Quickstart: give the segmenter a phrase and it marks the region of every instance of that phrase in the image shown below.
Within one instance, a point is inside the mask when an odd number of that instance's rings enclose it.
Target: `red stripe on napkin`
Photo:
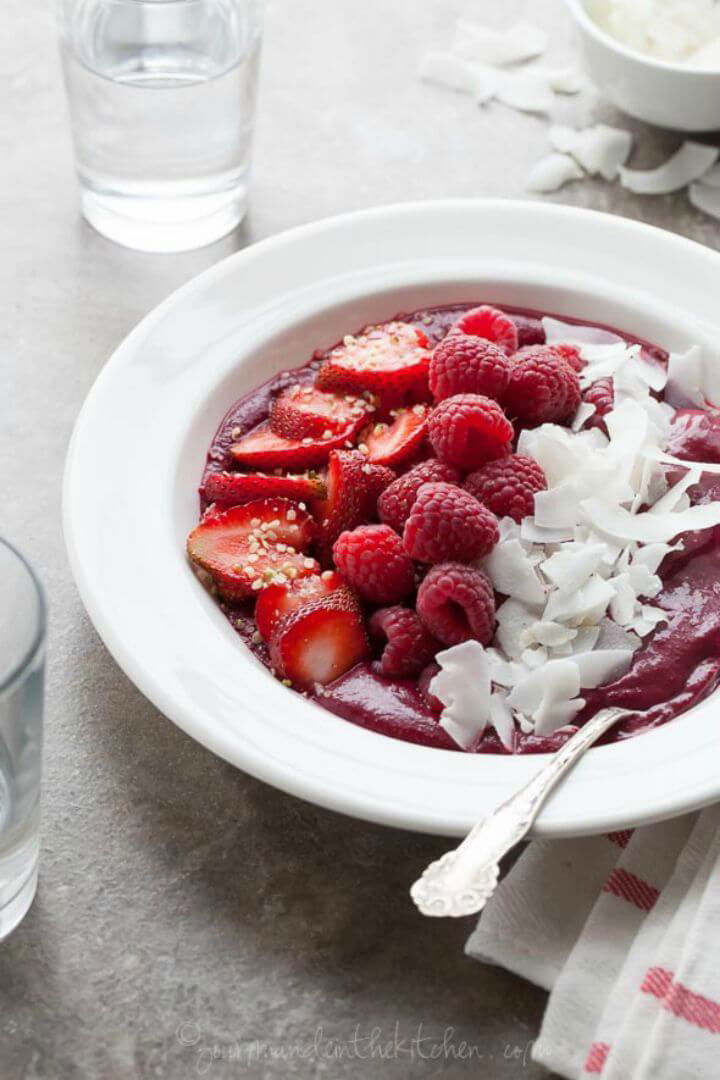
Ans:
[[[584,1072],[592,1074],[601,1074],[610,1050],[610,1044],[597,1042],[591,1045],[584,1066]]]
[[[710,1032],[720,1034],[720,1003],[693,992],[682,984],[674,981],[673,973],[661,968],[649,968],[641,988],[642,991],[659,999],[665,1009],[693,1024]]]
[[[627,845],[632,835],[634,830],[622,830],[607,834],[607,839],[621,848],[625,848]]]
[[[622,868],[617,868],[612,872],[601,891],[611,893],[645,911],[650,911],[659,897],[659,890],[629,871]]]

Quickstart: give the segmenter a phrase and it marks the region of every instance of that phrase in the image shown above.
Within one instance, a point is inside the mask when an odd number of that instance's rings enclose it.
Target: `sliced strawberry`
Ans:
[[[273,402],[270,413],[270,425],[273,432],[287,439],[301,439],[308,437],[315,439],[329,438],[340,432],[357,431],[367,419],[368,414],[374,407],[364,398],[349,394],[345,395],[326,392],[311,385],[297,384],[283,391]]]
[[[330,559],[333,544],[341,532],[372,520],[376,515],[377,500],[382,492],[396,476],[389,468],[370,463],[360,451],[333,451],[330,456],[327,475],[327,498],[314,504],[314,508],[320,519],[318,544],[321,555],[326,561]]]
[[[367,447],[369,461],[376,465],[396,466],[413,458],[421,448],[426,436],[427,422],[429,411],[427,406],[418,404],[410,408],[397,411],[391,423],[380,423],[369,426],[360,437],[360,443]]]
[[[352,595],[338,573],[328,570],[321,574],[299,578],[287,584],[270,585],[259,594],[255,610],[255,619],[258,631],[266,641],[269,640],[275,627],[281,619],[312,601],[342,589]]]
[[[216,472],[209,475],[203,484],[202,493],[208,503],[215,503],[222,509],[261,498],[277,496],[301,501],[324,497],[326,493],[326,486],[323,478],[315,473],[276,475],[257,473]]]
[[[187,548],[190,560],[210,574],[220,594],[230,601],[250,596],[271,584],[283,584],[298,577],[320,572],[317,562],[305,554],[314,536],[315,524],[311,516],[296,504],[281,498],[257,500],[222,511],[212,508],[188,537]]]
[[[275,468],[304,469],[316,467],[327,462],[331,450],[353,445],[356,433],[356,424],[351,427],[328,438],[314,439],[306,437],[300,440],[283,438],[272,431],[268,422],[264,422],[230,447],[230,452],[240,464],[262,470]]]
[[[325,685],[333,681],[369,655],[369,646],[361,612],[356,602],[342,590],[328,596],[315,600],[288,615],[277,624],[270,643],[270,658],[278,674],[300,687],[309,688],[316,684]]]
[[[408,324],[393,322],[382,326],[368,328],[356,337],[348,336],[329,353],[318,374],[316,385],[321,389],[361,393],[370,392],[378,397],[383,408],[397,407],[429,399],[428,374],[430,359],[427,337],[422,331]]]

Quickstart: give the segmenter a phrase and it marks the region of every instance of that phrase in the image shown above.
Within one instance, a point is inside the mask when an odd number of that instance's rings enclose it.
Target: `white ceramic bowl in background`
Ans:
[[[629,115],[658,126],[686,132],[713,131],[720,128],[720,71],[702,70],[653,58],[631,50],[603,30],[588,13],[586,0],[565,0],[577,25],[590,76],[604,96]]]
[[[250,655],[191,571],[183,554],[186,535],[198,518],[196,490],[211,437],[231,402],[276,371],[305,362],[315,348],[334,343],[343,333],[422,305],[484,300],[525,306],[610,324],[671,348],[716,347],[720,255],[677,236],[620,218],[548,204],[505,201],[454,201],[386,207],[319,222],[262,242],[220,263],[171,296],[133,331],[100,373],[77,422],[67,461],[64,497],[65,530],[72,570],[91,618],[116,661],[156,706],[191,736],[240,768],[297,796],[365,819],[442,834],[461,834],[533,774],[541,758],[462,754],[412,745],[359,729],[283,687]],[[652,733],[591,751],[549,802],[535,832],[555,837],[614,829],[681,813],[720,798],[718,703],[714,698]]]

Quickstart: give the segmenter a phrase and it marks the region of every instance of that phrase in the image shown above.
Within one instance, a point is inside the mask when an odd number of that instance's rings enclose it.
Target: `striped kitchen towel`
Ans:
[[[505,967],[551,991],[549,1003],[533,1053],[534,1060],[570,1080],[716,1080],[720,1075],[720,805],[661,824],[601,837],[533,842],[522,854],[489,903],[467,945],[469,956]]]

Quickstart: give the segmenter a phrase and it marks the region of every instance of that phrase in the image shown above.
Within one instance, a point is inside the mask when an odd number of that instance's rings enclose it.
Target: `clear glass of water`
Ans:
[[[27,562],[12,546],[0,538],[0,941],[13,931],[28,911],[36,892],[39,849],[39,810],[42,750],[44,657],[46,622],[45,601],[41,585]]]
[[[145,251],[172,252],[205,246],[235,228],[245,215],[248,203],[248,183],[262,28],[262,0],[59,0],[61,48],[84,216],[101,233],[120,244]]]

